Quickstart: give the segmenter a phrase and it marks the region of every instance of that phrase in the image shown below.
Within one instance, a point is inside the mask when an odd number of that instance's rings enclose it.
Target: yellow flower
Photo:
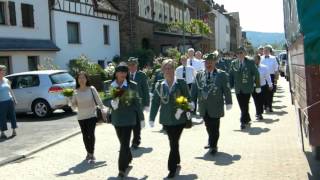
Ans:
[[[176,103],[181,104],[183,103],[183,96],[181,96],[176,99]]]
[[[183,102],[185,105],[188,101],[186,97],[183,98]]]

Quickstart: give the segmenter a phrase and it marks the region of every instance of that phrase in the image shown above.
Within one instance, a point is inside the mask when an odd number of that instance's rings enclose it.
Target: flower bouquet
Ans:
[[[74,90],[71,88],[64,88],[62,92],[63,96],[67,97],[67,100],[68,106],[71,106],[71,99],[74,93]]]
[[[130,105],[135,97],[136,97],[136,93],[133,91],[128,89],[118,88],[112,88],[114,87],[110,88],[109,93],[107,93],[107,98],[114,100],[118,99],[119,103],[127,106],[131,106]]]
[[[191,112],[194,108],[193,109],[193,105],[190,101],[189,103],[187,98],[183,96],[180,96],[176,98],[176,105],[177,111],[175,115],[176,119],[179,120],[183,112],[186,112],[187,120],[185,128],[191,128],[192,126],[191,116]]]

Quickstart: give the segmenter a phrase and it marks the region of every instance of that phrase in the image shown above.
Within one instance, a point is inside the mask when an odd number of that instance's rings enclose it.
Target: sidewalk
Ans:
[[[319,171],[310,170],[307,158],[302,151],[298,136],[298,129],[294,109],[291,104],[287,82],[281,79],[279,91],[276,95],[274,113],[264,115],[265,121],[253,121],[251,129],[247,131],[240,131],[239,115],[240,111],[235,97],[233,97],[234,106],[221,121],[219,151],[216,156],[211,157],[203,147],[207,142],[207,135],[203,124],[195,126],[191,129],[184,130],[180,142],[181,164],[181,170],[175,179],[192,180],[192,179],[237,180],[302,180],[319,178]],[[96,127],[96,153],[97,162],[93,165],[87,164],[84,160],[86,154],[82,141],[81,135],[76,136],[24,159],[4,166],[0,167],[0,176],[2,180],[19,180],[78,179],[90,180],[115,179],[118,173],[117,164],[119,145],[114,128],[110,125],[106,124]],[[147,179],[154,180],[163,179],[167,174],[168,140],[167,136],[159,132],[160,128],[158,123],[154,129],[147,128],[142,131],[142,148],[133,152],[134,158],[128,179]],[[255,109],[251,98],[250,111],[251,116],[254,120]]]

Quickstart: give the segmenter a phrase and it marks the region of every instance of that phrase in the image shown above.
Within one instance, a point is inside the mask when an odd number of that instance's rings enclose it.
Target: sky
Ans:
[[[224,4],[224,8],[229,12],[239,12],[240,16],[240,24],[243,31],[248,31],[271,32],[284,32],[283,21],[283,0],[214,0],[214,2],[220,4],[218,5]]]

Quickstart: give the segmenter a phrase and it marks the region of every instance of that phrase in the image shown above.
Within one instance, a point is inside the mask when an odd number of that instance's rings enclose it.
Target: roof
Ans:
[[[68,71],[65,70],[41,70],[37,71],[30,71],[17,73],[11,74],[5,77],[7,77],[19,75],[33,75],[46,74],[48,75],[57,73],[66,72]]]
[[[44,40],[32,39],[12,38],[0,38],[0,51],[59,51],[60,49],[50,40]]]
[[[95,6],[97,11],[108,12],[114,13],[117,14],[121,14],[120,10],[115,7],[112,3],[107,0],[94,0],[92,1]]]

